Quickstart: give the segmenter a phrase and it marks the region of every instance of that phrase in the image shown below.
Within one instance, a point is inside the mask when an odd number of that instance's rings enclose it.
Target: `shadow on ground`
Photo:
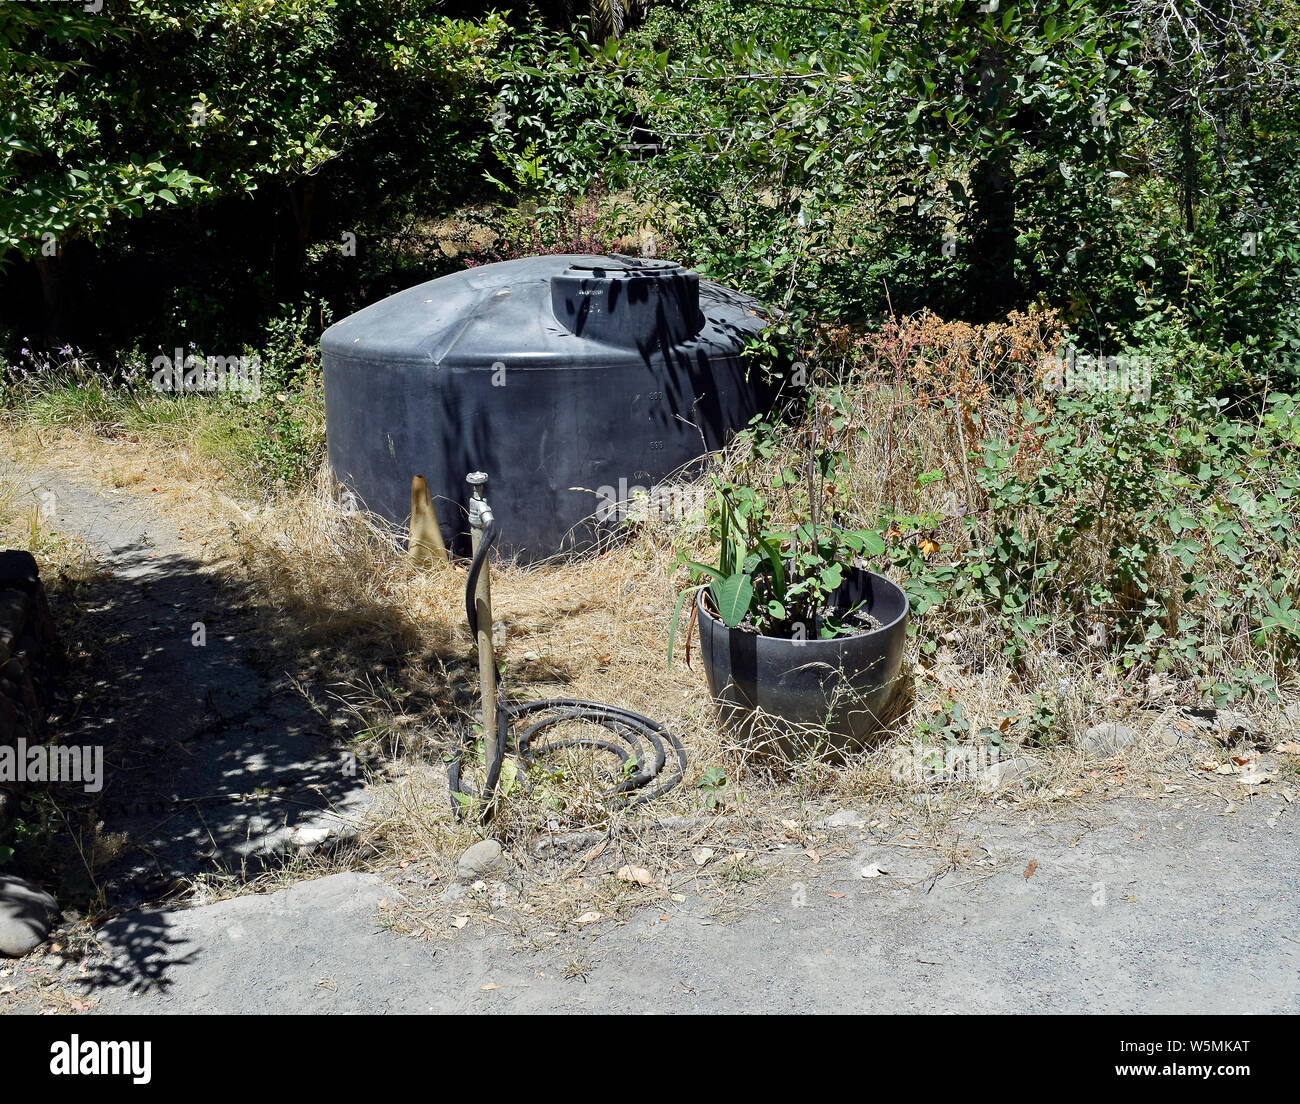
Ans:
[[[75,782],[46,783],[28,804],[72,840],[54,868],[32,873],[55,892],[62,907],[88,911],[97,919],[116,915],[118,953],[94,981],[105,986],[158,985],[173,961],[166,924],[153,913],[131,911],[176,898],[204,876],[218,889],[235,888],[269,869],[283,869],[327,827],[334,842],[345,839],[370,798],[343,725],[313,709],[292,682],[298,646],[292,625],[268,635],[267,624],[277,623],[236,580],[206,567],[176,530],[138,498],[90,488],[55,476],[5,473],[23,495],[56,503],[52,527],[84,541],[95,568],[81,576],[45,580],[70,659],[63,685],[58,688],[47,734],[59,746],[102,748],[102,789]],[[397,611],[374,610],[375,624],[382,624]]]

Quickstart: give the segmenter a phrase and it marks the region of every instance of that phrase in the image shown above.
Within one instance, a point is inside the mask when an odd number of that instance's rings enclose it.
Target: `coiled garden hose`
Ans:
[[[490,740],[484,732],[486,776],[481,794],[464,789],[461,773],[462,755],[474,745],[471,733],[447,767],[453,812],[463,818],[466,803],[461,798],[480,798],[483,821],[490,819],[504,759],[511,750],[524,769],[536,763],[540,757],[563,748],[586,747],[616,756],[619,770],[628,775],[604,796],[636,806],[660,797],[683,780],[688,760],[680,737],[650,718],[620,707],[574,699],[553,699],[524,702],[507,702],[503,693],[498,693],[494,731]],[[466,615],[471,634],[477,639],[478,623],[475,596],[479,576],[499,532],[495,519],[487,525],[471,562],[465,588]],[[534,751],[533,746],[538,736],[554,726],[576,720],[609,730],[611,737],[575,736],[548,743]],[[514,741],[511,749],[510,723],[524,716],[548,714],[525,728]],[[670,749],[674,757],[670,774],[663,776]],[[630,762],[635,764],[635,771],[628,774]]]

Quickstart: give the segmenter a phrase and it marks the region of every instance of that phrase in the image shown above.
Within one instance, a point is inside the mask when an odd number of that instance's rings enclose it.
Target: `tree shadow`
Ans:
[[[187,940],[170,932],[166,913],[154,910],[133,913],[110,922],[100,934],[109,948],[109,955],[88,966],[85,976],[78,980],[87,996],[95,996],[96,990],[123,989],[135,995],[166,990],[172,983],[169,972],[176,967],[192,964],[199,953]]]
[[[294,684],[296,642],[292,625],[261,616],[257,600],[238,579],[216,574],[196,558],[157,551],[144,544],[114,551],[111,567],[72,587],[51,581],[51,599],[72,659],[63,684],[57,688],[48,732],[54,744],[102,750],[102,787],[55,781],[43,787],[73,832],[75,847],[57,871],[61,902],[109,915],[178,896],[203,876],[245,881],[278,865],[302,843],[299,828],[329,826],[335,835],[346,835],[349,820],[368,804],[363,774],[344,737],[347,731],[314,710]],[[268,636],[269,623],[283,626]]]

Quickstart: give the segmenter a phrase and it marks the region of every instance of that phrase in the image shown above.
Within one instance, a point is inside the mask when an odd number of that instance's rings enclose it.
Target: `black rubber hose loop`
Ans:
[[[626,800],[628,805],[639,805],[663,795],[683,780],[688,760],[680,737],[650,718],[619,707],[575,699],[553,699],[508,704],[498,686],[497,714],[492,738],[484,731],[486,777],[481,795],[470,792],[462,787],[461,762],[464,750],[472,745],[472,731],[447,768],[452,807],[458,819],[464,816],[465,804],[457,796],[483,799],[482,820],[487,821],[493,813],[496,791],[505,757],[510,751],[510,721],[539,712],[552,714],[529,725],[515,741],[514,754],[526,769],[539,760],[532,750],[533,739],[553,726],[572,721],[584,722],[608,729],[613,738],[571,737],[543,746],[540,755],[565,747],[588,747],[614,755],[624,767],[630,759],[636,763],[636,772],[606,793],[607,798]],[[478,579],[499,532],[495,521],[489,524],[472,559],[466,581],[465,604],[470,634],[477,640],[478,621],[474,598]],[[670,747],[675,759],[672,772],[666,778],[662,777]]]

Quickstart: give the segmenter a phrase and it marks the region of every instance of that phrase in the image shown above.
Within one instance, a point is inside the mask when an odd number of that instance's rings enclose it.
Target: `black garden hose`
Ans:
[[[496,788],[505,757],[511,750],[511,721],[541,712],[547,715],[533,722],[514,741],[513,754],[525,768],[537,762],[538,757],[563,748],[585,747],[608,753],[618,758],[620,771],[627,772],[629,762],[636,768],[605,796],[632,805],[642,804],[665,794],[683,779],[688,759],[680,738],[653,719],[619,707],[574,699],[554,699],[510,703],[498,692],[495,731],[490,741],[484,733],[486,775],[482,793],[474,794],[463,787],[461,775],[462,748],[449,764],[448,775],[453,811],[463,817],[464,805],[457,796],[482,798],[484,822],[492,815]],[[477,639],[478,621],[474,598],[478,579],[498,532],[495,520],[488,524],[470,565],[465,591],[466,613],[471,635]],[[580,736],[550,742],[534,754],[531,747],[536,737],[550,728],[573,720],[602,727],[611,733],[610,739]],[[665,778],[660,776],[667,764],[669,748],[675,757],[672,772]],[[465,746],[473,746],[469,736]]]

